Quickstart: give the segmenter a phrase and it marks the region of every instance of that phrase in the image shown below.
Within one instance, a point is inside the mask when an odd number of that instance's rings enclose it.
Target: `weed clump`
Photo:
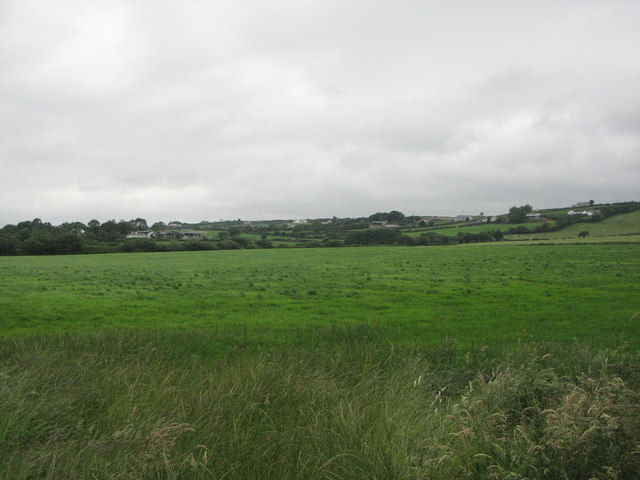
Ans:
[[[550,353],[545,353],[537,346],[526,348],[518,360],[503,363],[489,376],[479,374],[461,397],[450,404],[446,420],[452,428],[447,438],[441,438],[437,457],[433,455],[425,462],[441,474],[451,475],[455,478],[503,479],[567,479],[572,478],[625,479],[637,478],[640,467],[640,393],[614,372],[606,357],[595,355],[581,347],[573,350],[576,363],[569,369]]]

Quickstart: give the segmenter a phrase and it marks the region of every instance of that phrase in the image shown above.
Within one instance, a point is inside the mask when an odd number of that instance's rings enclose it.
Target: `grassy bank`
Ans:
[[[319,479],[524,478],[549,479],[580,478],[633,479],[640,469],[640,364],[637,353],[614,350],[598,353],[577,344],[560,348],[551,344],[521,343],[507,356],[485,349],[460,350],[445,344],[426,348],[393,346],[382,340],[374,329],[353,328],[311,331],[306,347],[261,348],[237,340],[223,356],[215,353],[215,335],[180,331],[116,332],[0,339],[0,477],[10,479]]]

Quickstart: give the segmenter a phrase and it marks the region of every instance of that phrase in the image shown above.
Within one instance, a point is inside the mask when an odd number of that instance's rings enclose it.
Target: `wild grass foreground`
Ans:
[[[584,346],[559,347],[552,344],[521,343],[506,357],[486,349],[460,350],[444,345],[424,349],[392,346],[376,338],[376,331],[360,328],[318,329],[306,348],[248,348],[239,342],[223,355],[215,354],[213,334],[166,331],[111,332],[0,340],[0,478],[13,479],[451,479],[636,479],[640,468],[640,363],[637,351],[611,350],[597,353]]]

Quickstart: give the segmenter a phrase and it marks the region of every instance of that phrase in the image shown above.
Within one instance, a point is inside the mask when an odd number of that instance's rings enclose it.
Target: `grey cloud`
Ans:
[[[528,202],[540,207],[569,203],[587,197],[603,201],[634,198],[639,180],[640,123],[638,119],[640,67],[640,7],[636,2],[562,1],[544,4],[522,1],[504,3],[391,1],[304,2],[270,1],[204,3],[196,1],[59,1],[55,5],[34,0],[8,0],[0,5],[0,162],[4,183],[0,196],[0,224],[33,217],[61,221],[99,217],[199,220],[207,218],[284,218],[367,214],[380,210],[399,209],[417,213],[450,214],[474,210],[500,213],[512,204]]]

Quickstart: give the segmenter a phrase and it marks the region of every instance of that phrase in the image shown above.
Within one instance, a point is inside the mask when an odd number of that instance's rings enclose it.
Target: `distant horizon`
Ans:
[[[176,221],[185,224],[212,223],[225,222],[233,222],[238,220],[251,222],[272,221],[290,221],[303,219],[308,220],[339,218],[366,218],[376,213],[383,212],[388,212],[396,210],[401,212],[406,216],[433,217],[447,217],[454,218],[459,215],[465,215],[478,216],[482,213],[487,217],[507,214],[509,209],[513,206],[531,205],[534,211],[569,208],[579,203],[589,201],[592,199],[572,201],[570,204],[539,207],[532,205],[528,202],[510,205],[500,212],[486,212],[480,209],[478,212],[464,211],[452,214],[428,213],[412,213],[395,208],[383,210],[378,210],[362,215],[340,216],[336,215],[314,216],[282,216],[265,218],[245,218],[241,217],[229,218],[217,218],[193,220],[183,220],[179,218],[171,218],[171,220],[160,218],[148,217],[141,215],[129,216],[128,218],[113,216],[101,219],[97,217],[93,217],[85,221],[78,219],[71,219],[59,221],[53,221],[43,217],[36,216],[2,224],[1,226],[10,225],[15,225],[24,221],[32,221],[39,218],[42,222],[56,226],[66,223],[78,222],[86,224],[92,220],[98,220],[101,224],[105,222],[113,220],[118,221],[129,221],[137,218],[141,218],[145,220],[149,226],[158,222],[163,222],[166,224]],[[594,205],[616,204],[619,203],[634,202],[638,200],[598,201],[594,199]]]

